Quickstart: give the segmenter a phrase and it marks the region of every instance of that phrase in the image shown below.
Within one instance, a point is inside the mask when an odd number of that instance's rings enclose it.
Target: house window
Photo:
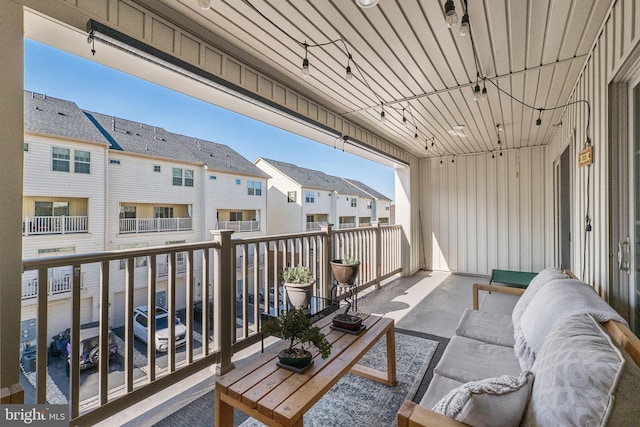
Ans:
[[[189,187],[193,187],[194,185],[194,171],[192,170],[185,169],[185,173],[184,186]]]
[[[218,178],[214,175],[210,175],[209,178],[211,180],[215,180]]]
[[[173,207],[154,207],[154,218],[173,218]]]
[[[176,186],[182,186],[182,182],[183,170],[180,168],[173,168],[173,185]]]
[[[297,195],[296,191],[289,191],[287,194],[287,202],[290,203],[295,203],[296,201],[296,195]]]
[[[110,164],[116,165],[120,165],[121,164],[120,160],[112,159],[109,160]]]
[[[391,207],[387,206],[386,205],[385,210],[389,211],[387,210],[390,210],[390,208]]]
[[[366,204],[366,209],[372,209],[372,201],[367,201]]]
[[[56,216],[69,216],[69,202],[35,202],[35,216],[39,217]]]
[[[74,150],[74,172],[77,173],[90,174],[90,152],[88,151]]]
[[[248,189],[248,193],[246,194],[250,195],[261,196],[261,186],[262,182],[256,181],[247,181]]]
[[[314,203],[315,201],[315,193],[312,191],[305,191],[305,202],[308,203]]]
[[[307,215],[306,218],[306,222],[309,223],[313,223],[314,221],[314,216],[312,215]]]
[[[136,207],[134,206],[121,206],[120,209],[120,219],[134,219],[137,217],[136,214]]]
[[[159,165],[154,165],[153,167],[153,171],[156,172],[161,172],[161,166]]]
[[[357,198],[353,197],[352,199],[351,197],[350,206],[353,207],[357,207]]]
[[[25,152],[29,152],[30,150],[30,144],[28,143],[24,143],[24,150]]]
[[[117,246],[120,249],[127,249],[142,248],[147,247],[147,243],[136,243],[132,244],[125,244]],[[141,257],[136,257],[134,263],[134,267],[145,267],[147,264],[147,259],[146,255]],[[126,259],[119,259],[119,269],[124,270],[126,267]]]
[[[230,221],[242,221],[242,212],[230,212]]]
[[[235,181],[236,185],[241,185],[241,179],[236,179]]]
[[[70,150],[65,148],[53,147],[52,152],[52,170],[57,171],[70,172]]]

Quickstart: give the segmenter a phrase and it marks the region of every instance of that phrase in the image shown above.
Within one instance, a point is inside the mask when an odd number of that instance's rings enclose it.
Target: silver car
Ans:
[[[168,351],[168,312],[165,308],[156,306],[156,323],[155,342],[156,350],[162,352]],[[146,343],[148,334],[148,306],[140,306],[135,308],[134,313],[134,322],[133,324],[134,336]],[[186,328],[176,316],[175,321],[175,343],[176,347],[186,344]]]

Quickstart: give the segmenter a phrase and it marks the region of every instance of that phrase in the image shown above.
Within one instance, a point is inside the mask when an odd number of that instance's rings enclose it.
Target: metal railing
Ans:
[[[71,275],[67,275],[60,278],[53,278],[49,279],[47,288],[48,292],[48,295],[54,295],[71,291],[72,277]],[[38,293],[38,277],[23,281],[22,288],[22,299],[28,299],[37,297]]]
[[[260,231],[260,221],[254,221],[219,221],[214,224],[214,229],[217,230],[228,229],[233,230],[237,232],[245,232]]]
[[[121,234],[130,233],[166,232],[169,231],[184,231],[192,229],[192,218],[125,218],[120,220],[119,230]]]
[[[23,236],[34,235],[59,234],[84,233],[88,232],[88,216],[36,216],[34,217],[25,217],[23,221]]]
[[[99,345],[100,354],[108,354],[110,328],[121,325],[113,325],[116,308],[124,312],[121,349],[124,363],[113,365],[106,356],[99,358],[97,373],[98,381],[81,381],[80,358],[70,357],[69,394],[71,425],[91,425],[128,408],[134,403],[166,388],[208,366],[215,364],[217,373],[223,374],[234,368],[231,359],[233,354],[260,341],[259,320],[262,313],[276,314],[285,306],[283,286],[280,279],[281,270],[288,265],[303,264],[309,267],[316,278],[315,295],[327,298],[331,296],[332,275],[329,261],[348,254],[361,260],[361,272],[357,284],[360,289],[379,284],[383,279],[401,271],[401,228],[397,226],[382,227],[377,223],[373,227],[335,231],[325,225],[321,231],[252,238],[232,239],[233,230],[212,231],[214,241],[156,247],[30,259],[23,260],[23,270],[37,272],[37,318],[36,349],[47,349],[52,332],[48,330],[49,310],[60,309],[41,296],[47,295],[48,273],[50,268],[71,267],[71,349],[78,349],[81,324],[81,300],[90,296],[100,308],[94,321],[100,330]],[[176,349],[175,324],[169,321],[167,356],[156,354],[156,345],[148,345],[144,355],[134,348],[134,308],[138,305],[148,305],[150,319],[155,316],[159,261],[167,264],[166,303],[169,318],[173,318],[178,310],[184,310],[183,322],[187,328],[185,349]],[[38,351],[36,356],[35,403],[47,403],[47,351]],[[81,293],[81,280],[97,284],[97,295],[86,295],[88,287]],[[146,342],[155,343],[155,322],[149,322]],[[135,260],[145,256],[147,275],[140,275]],[[195,320],[194,303],[198,301],[211,301],[201,305],[201,319]],[[124,301],[119,308],[114,303],[114,291],[124,293]],[[184,260],[185,274],[179,276],[179,259]],[[97,390],[87,391],[90,383],[97,384]],[[120,260],[125,260],[125,271],[119,270]]]

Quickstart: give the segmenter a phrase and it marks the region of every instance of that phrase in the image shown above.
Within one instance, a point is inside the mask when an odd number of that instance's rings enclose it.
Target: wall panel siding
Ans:
[[[537,147],[505,151],[501,157],[492,158],[490,154],[474,156],[456,157],[455,163],[446,160],[440,166],[440,159],[430,159],[422,161],[422,183],[428,190],[428,202],[423,202],[423,228],[425,236],[431,241],[430,251],[426,252],[428,267],[433,269],[478,274],[489,274],[492,269],[496,268],[538,271],[545,267],[546,251],[545,231],[547,227],[545,190],[548,178],[545,172],[545,147]]]
[[[606,296],[609,279],[610,238],[608,229],[610,200],[614,195],[609,194],[610,169],[609,165],[608,119],[610,108],[608,100],[609,84],[632,50],[640,41],[636,34],[640,24],[640,12],[636,0],[618,0],[613,3],[610,13],[600,33],[589,58],[575,87],[570,101],[585,100],[591,104],[591,112],[589,133],[593,143],[595,155],[595,163],[589,168],[578,169],[573,161],[571,172],[574,192],[572,199],[572,235],[577,237],[572,241],[573,257],[572,264],[575,271],[581,278],[594,286],[602,295]],[[563,114],[563,126],[554,136],[550,144],[547,161],[551,163],[556,160],[567,146],[572,145],[575,153],[584,147],[588,111],[584,103],[569,106]],[[592,232],[585,234],[585,217],[588,213],[592,220]]]

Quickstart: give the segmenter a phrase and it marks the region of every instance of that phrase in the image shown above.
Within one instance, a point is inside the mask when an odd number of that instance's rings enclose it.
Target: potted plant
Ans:
[[[312,294],[312,287],[315,282],[315,280],[309,268],[302,265],[298,265],[293,267],[288,267],[284,269],[281,275],[289,302],[294,309],[302,309],[308,307]]]
[[[322,358],[326,359],[329,355],[331,351],[331,344],[326,338],[319,328],[313,325],[310,318],[306,316],[302,310],[298,309],[294,309],[289,311],[277,318],[273,318],[263,323],[261,330],[263,334],[278,336],[289,341],[289,345],[287,349],[280,351],[278,355],[279,361],[279,366],[301,373],[312,364],[312,353],[306,349],[312,346],[317,348]]]
[[[331,265],[332,271],[336,281],[339,286],[348,288],[345,295],[346,307],[343,313],[336,314],[333,319],[333,326],[339,329],[359,333],[362,329],[362,318],[356,315],[349,315],[348,313],[352,305],[350,300],[353,296],[354,283],[359,272],[360,262],[356,259],[347,255],[341,259],[332,260]]]

